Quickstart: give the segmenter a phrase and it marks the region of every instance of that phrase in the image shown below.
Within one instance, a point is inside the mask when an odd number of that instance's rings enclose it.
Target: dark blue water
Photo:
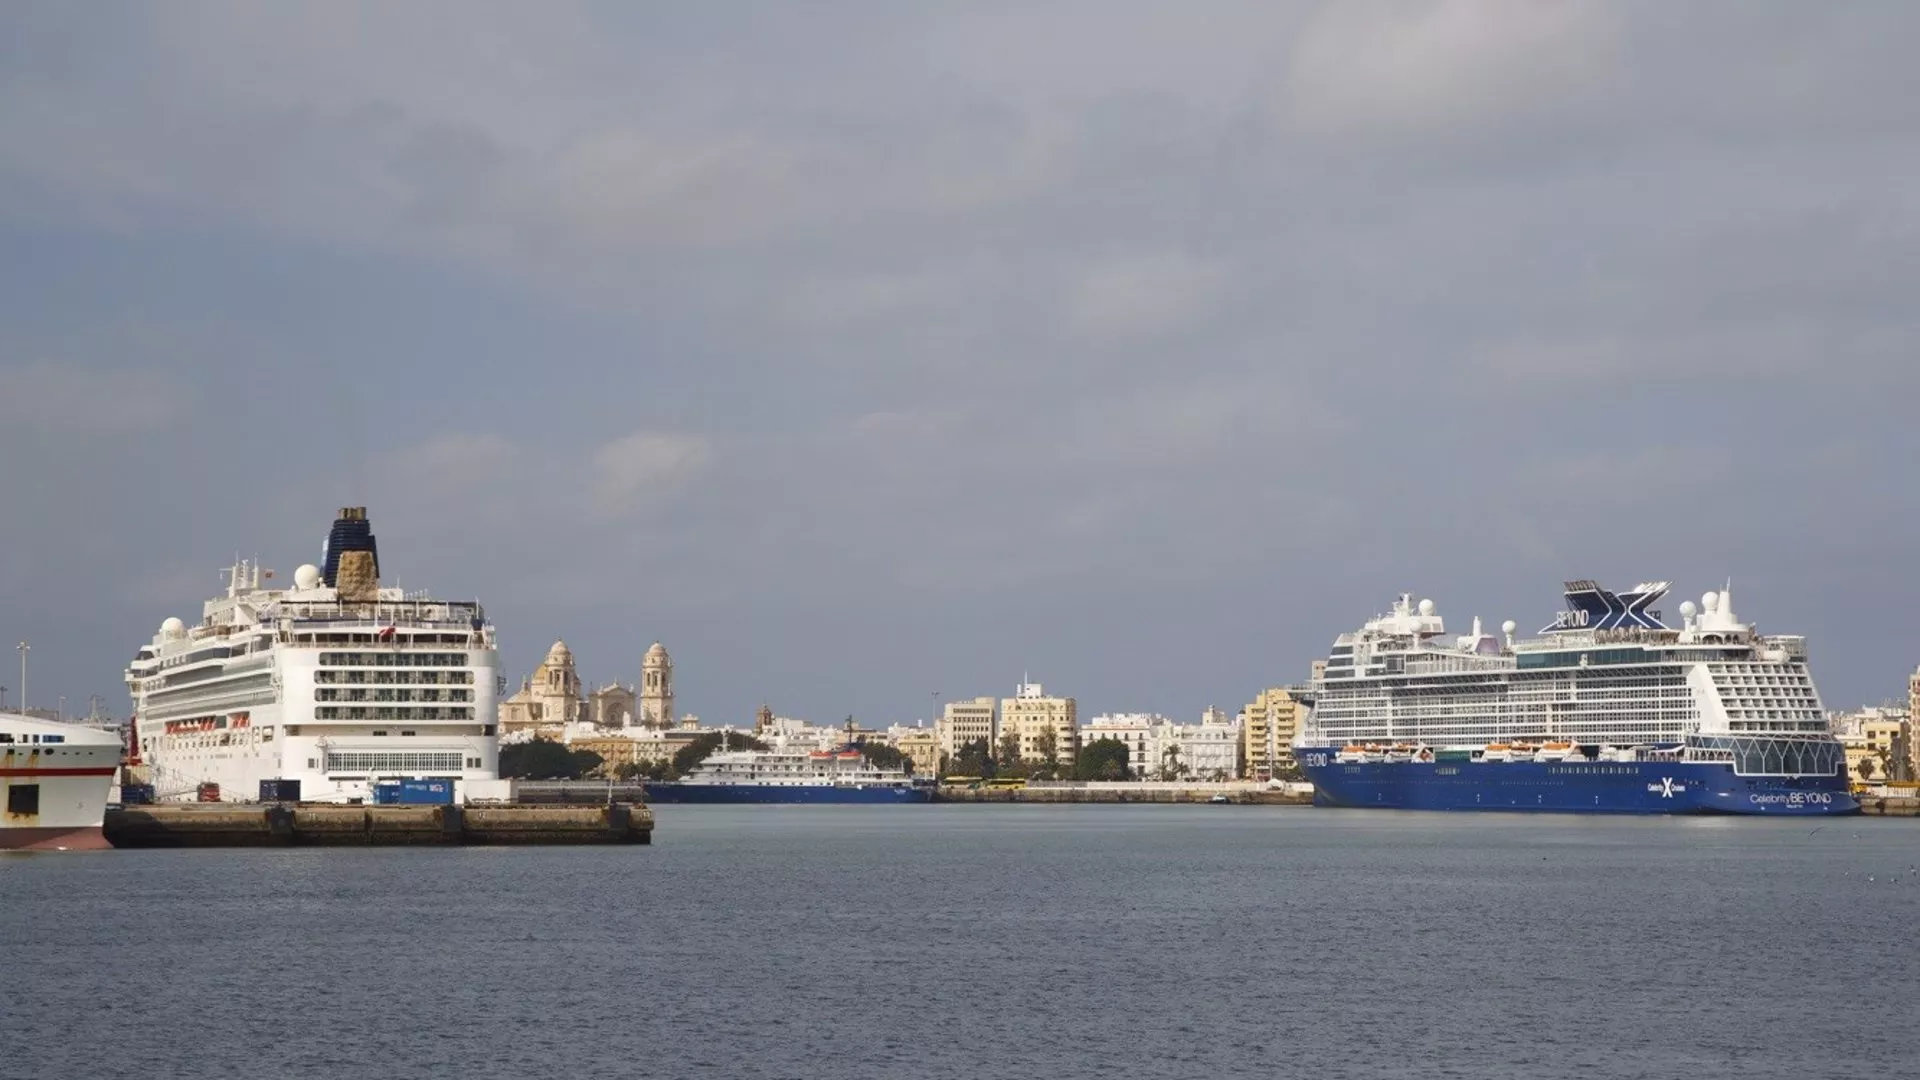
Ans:
[[[1920,821],[1531,818],[1241,807],[661,807],[652,848],[137,852],[0,857],[0,1077],[143,1077],[1027,1077],[1826,1077],[1904,1067],[1919,987]]]

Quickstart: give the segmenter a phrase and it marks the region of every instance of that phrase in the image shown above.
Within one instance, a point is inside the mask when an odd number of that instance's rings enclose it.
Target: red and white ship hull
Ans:
[[[0,850],[87,850],[108,847],[101,830],[110,787],[121,760],[122,746],[118,735],[80,725],[45,721],[12,714],[0,714]]]

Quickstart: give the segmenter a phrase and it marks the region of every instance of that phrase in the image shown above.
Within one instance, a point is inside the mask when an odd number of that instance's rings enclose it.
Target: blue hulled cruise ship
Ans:
[[[1565,583],[1566,609],[1534,639],[1516,641],[1511,620],[1499,636],[1483,633],[1477,617],[1469,634],[1449,639],[1432,601],[1402,595],[1389,612],[1338,638],[1310,689],[1311,711],[1295,743],[1296,757],[1312,780],[1317,804],[1338,807],[1610,813],[1825,815],[1858,812],[1845,772],[1843,747],[1830,734],[1809,671],[1804,637],[1761,635],[1734,615],[1730,587],[1681,604],[1682,628],[1670,629],[1652,607],[1668,590],[1667,582],[1643,583],[1621,594],[1584,580]]]

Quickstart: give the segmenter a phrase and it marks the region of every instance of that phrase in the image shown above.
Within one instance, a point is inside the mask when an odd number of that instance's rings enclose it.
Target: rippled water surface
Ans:
[[[1826,1077],[1903,1069],[1920,982],[1920,822],[1451,816],[1248,807],[923,806],[919,807],[662,807],[652,848],[115,852],[0,857],[0,1077],[460,1077],[1235,1077]]]

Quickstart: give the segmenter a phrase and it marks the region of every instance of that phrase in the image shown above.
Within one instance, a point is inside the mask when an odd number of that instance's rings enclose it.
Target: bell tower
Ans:
[[[639,721],[644,726],[660,730],[674,725],[674,695],[672,681],[672,662],[667,652],[659,642],[655,642],[643,657],[641,684],[639,698]]]

